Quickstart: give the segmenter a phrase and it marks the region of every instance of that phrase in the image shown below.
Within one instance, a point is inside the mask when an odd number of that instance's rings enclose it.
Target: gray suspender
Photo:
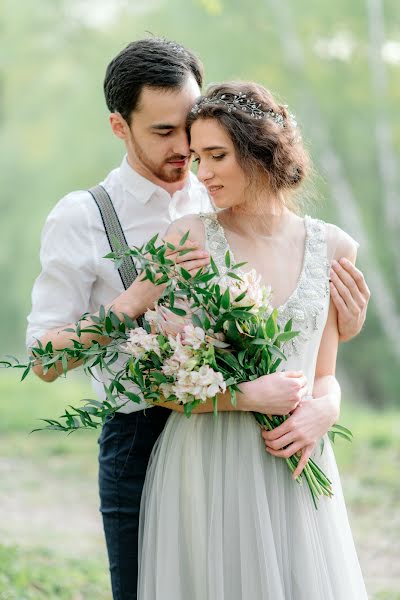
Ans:
[[[127,249],[128,245],[117,214],[115,208],[109,195],[102,185],[98,185],[88,190],[92,196],[98,207],[111,250],[116,253],[119,249]],[[134,262],[132,257],[127,256],[123,260],[118,270],[125,290],[131,285],[138,275]],[[143,320],[141,316],[137,319],[139,326],[143,327]]]

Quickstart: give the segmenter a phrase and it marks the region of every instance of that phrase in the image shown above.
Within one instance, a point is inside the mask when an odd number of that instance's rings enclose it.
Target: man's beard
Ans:
[[[170,161],[179,161],[184,160],[188,157],[180,155],[172,155],[161,164],[154,162],[143,150],[133,137],[132,139],[133,146],[137,157],[142,164],[150,173],[161,181],[168,183],[174,183],[183,180],[187,176],[189,169],[189,160],[185,167],[174,167],[167,162]]]

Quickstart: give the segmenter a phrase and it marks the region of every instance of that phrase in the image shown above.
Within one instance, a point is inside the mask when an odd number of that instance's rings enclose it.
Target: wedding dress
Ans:
[[[333,498],[321,497],[316,511],[306,482],[301,486],[293,481],[285,461],[267,453],[253,414],[240,412],[192,415],[189,419],[173,410],[151,456],[142,497],[139,543],[139,600],[365,600],[367,596],[350,529],[334,454],[327,435],[322,455],[318,445],[312,457],[332,481],[334,493]],[[347,235],[338,228],[305,216],[303,258],[295,289],[279,308],[281,324],[293,318],[293,329],[302,332],[285,348],[288,359],[283,366],[287,370],[303,370],[312,390],[318,350],[329,307],[329,262],[340,238]],[[229,245],[216,214],[202,215],[208,248],[221,272],[226,272],[224,257]]]

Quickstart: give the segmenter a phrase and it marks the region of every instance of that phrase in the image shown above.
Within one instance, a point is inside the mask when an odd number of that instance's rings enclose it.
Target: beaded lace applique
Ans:
[[[282,327],[290,319],[294,320],[292,329],[301,333],[286,345],[285,352],[287,357],[293,353],[298,354],[301,347],[304,343],[310,340],[312,333],[318,330],[321,324],[321,316],[328,305],[329,292],[329,265],[327,258],[325,223],[319,220],[306,216],[305,221],[306,235],[302,270],[295,289],[284,304],[278,307],[278,321]],[[229,250],[232,261],[236,261],[228,244],[223,228],[219,222],[216,213],[203,213],[199,215],[205,227],[207,246],[222,276],[226,273],[225,254]]]

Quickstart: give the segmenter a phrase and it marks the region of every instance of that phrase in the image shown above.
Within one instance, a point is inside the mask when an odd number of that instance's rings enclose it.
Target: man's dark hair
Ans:
[[[119,112],[129,124],[131,112],[137,107],[143,87],[148,86],[156,88],[179,88],[183,86],[188,75],[192,75],[201,89],[203,81],[203,66],[197,57],[189,50],[177,43],[161,38],[153,37],[132,42],[111,61],[107,68],[104,83],[104,90],[106,102],[110,112]]]

